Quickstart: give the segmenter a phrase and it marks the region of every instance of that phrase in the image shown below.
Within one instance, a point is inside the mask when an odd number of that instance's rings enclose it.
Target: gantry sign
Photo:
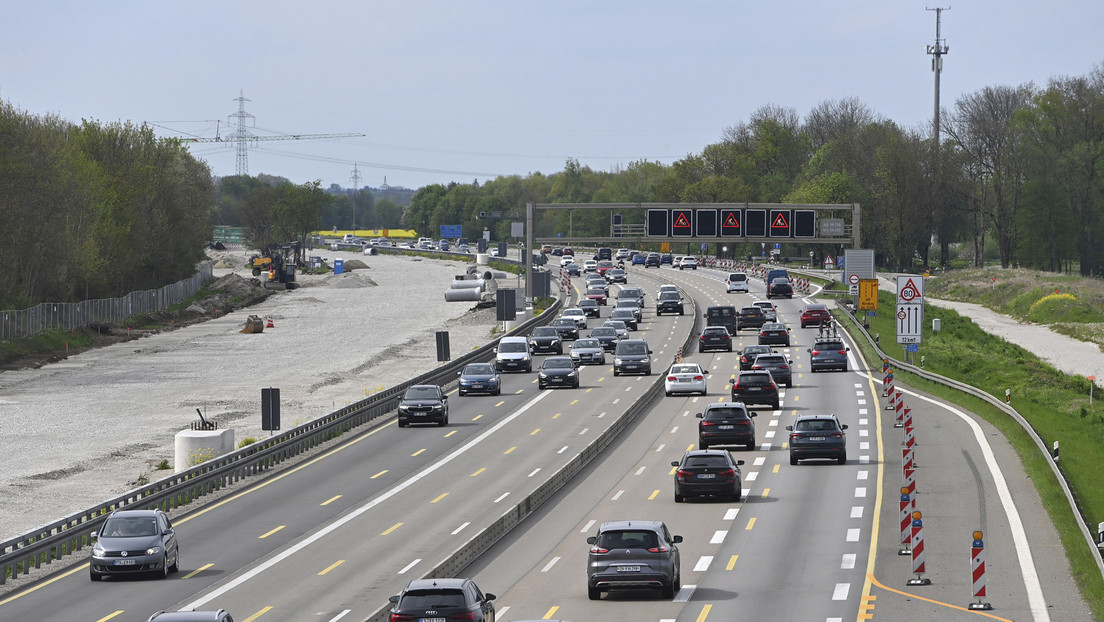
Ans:
[[[573,203],[539,204],[529,203],[526,207],[526,248],[535,249],[546,243],[565,245],[585,245],[680,242],[706,243],[776,243],[787,240],[804,244],[843,244],[860,249],[860,204],[697,203]],[[534,212],[538,210],[605,210],[611,215],[609,236],[575,237],[572,231],[560,232],[554,237],[534,236]],[[624,214],[634,212],[638,223],[622,224]],[[850,223],[843,218],[849,212]]]

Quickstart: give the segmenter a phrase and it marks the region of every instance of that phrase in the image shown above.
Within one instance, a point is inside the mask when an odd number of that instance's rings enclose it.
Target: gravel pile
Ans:
[[[438,366],[434,332],[448,329],[452,353],[465,353],[493,339],[494,308],[471,311],[472,303],[445,303],[442,295],[462,266],[453,262],[384,255],[372,258],[371,278],[364,272],[335,276],[301,275],[302,288],[275,294],[262,303],[210,321],[80,354],[40,369],[0,372],[0,444],[5,450],[5,468],[0,473],[0,539],[9,538],[136,487],[142,478],[156,480],[163,472],[154,469],[163,460],[173,463],[174,434],[198,419],[197,407],[222,427],[234,428],[236,440],[268,435],[260,429],[260,388],[280,387],[282,429],[288,429]],[[227,291],[249,285],[244,259],[222,251],[222,258],[237,268],[214,270]],[[259,334],[239,333],[248,314],[271,317],[275,326]],[[356,254],[326,251],[328,258],[356,258]]]

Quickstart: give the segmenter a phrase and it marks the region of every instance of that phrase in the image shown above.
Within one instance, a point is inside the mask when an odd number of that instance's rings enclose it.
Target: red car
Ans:
[[[607,304],[607,294],[605,289],[599,288],[591,288],[587,290],[586,297],[588,299],[596,301],[598,304],[603,306]]]
[[[598,262],[596,272],[600,275],[604,277],[606,272],[616,267],[612,261],[608,260],[602,260]]]
[[[810,303],[806,305],[801,314],[800,323],[801,327],[804,328],[809,325],[826,325],[831,323],[832,317],[826,305],[821,303]]]

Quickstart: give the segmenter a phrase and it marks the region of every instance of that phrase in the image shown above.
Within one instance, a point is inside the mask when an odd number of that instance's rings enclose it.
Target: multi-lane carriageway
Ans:
[[[915,396],[912,406],[919,434],[917,508],[924,511],[929,587],[907,587],[912,561],[897,555],[899,535],[900,437],[880,403],[878,381],[853,359],[851,372],[810,374],[805,352],[817,330],[798,328],[801,300],[776,300],[781,319],[793,327],[794,388],[785,390],[781,410],[757,409],[758,448],[734,453],[744,462],[744,502],[673,502],[671,462],[696,445],[696,418],[708,400],[726,400],[727,381],[738,365],[736,353],[688,354],[711,371],[708,397],[661,397],[601,456],[532,517],[464,571],[497,597],[498,620],[555,619],[579,621],[831,620],[954,620],[980,615],[1015,620],[1088,620],[1050,526],[1022,472],[1000,472],[1019,464],[1001,438],[983,424]],[[89,581],[85,562],[0,601],[0,619],[141,620],[160,609],[226,608],[240,621],[364,620],[410,579],[418,578],[578,453],[661,374],[692,330],[692,316],[654,316],[655,273],[639,268],[630,272],[630,284],[644,286],[649,302],[640,332],[655,352],[653,377],[613,376],[611,365],[582,368],[582,388],[538,391],[535,374],[506,375],[502,396],[450,397],[450,426],[398,429],[392,419],[270,479],[175,519],[182,550],[182,571],[166,580]],[[681,545],[683,589],[670,601],[651,593],[614,593],[590,602],[585,590],[586,538],[602,520],[661,519],[686,540]],[[800,413],[832,412],[848,425],[849,463],[788,465],[785,426]],[[662,269],[663,280],[676,280],[700,310],[711,304],[744,304],[762,295],[762,283],[753,284],[752,294],[725,294],[720,274],[705,269],[689,274]],[[990,612],[971,613],[970,533],[980,527],[986,534]],[[738,337],[737,348],[756,340],[749,330]]]

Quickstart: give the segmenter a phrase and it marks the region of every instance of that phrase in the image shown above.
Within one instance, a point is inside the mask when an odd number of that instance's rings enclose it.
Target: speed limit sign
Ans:
[[[859,284],[860,278],[858,274],[851,274],[849,277],[849,283],[856,286]]]

